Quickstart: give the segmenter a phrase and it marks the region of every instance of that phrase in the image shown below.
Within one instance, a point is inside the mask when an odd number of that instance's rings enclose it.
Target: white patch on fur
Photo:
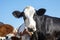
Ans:
[[[11,37],[15,36],[15,33],[17,33],[17,29],[13,29],[13,32],[6,35],[8,37],[7,40],[12,40]]]
[[[17,29],[15,29],[14,28],[13,33],[17,33]]]
[[[11,37],[16,35],[10,33],[10,34],[5,35],[9,37],[7,38],[11,38]]]
[[[33,16],[35,12],[35,9],[31,6],[27,6],[24,10],[25,16],[28,18],[34,17]]]
[[[7,40],[11,40],[11,37],[16,36],[14,34],[10,33],[6,35],[8,37]]]
[[[6,40],[6,37],[0,37],[0,40],[3,39],[1,40]]]
[[[25,16],[27,19],[25,21],[26,27],[32,28],[35,32],[36,30],[36,23],[33,18],[35,11],[35,9],[31,6],[27,6],[24,10]]]

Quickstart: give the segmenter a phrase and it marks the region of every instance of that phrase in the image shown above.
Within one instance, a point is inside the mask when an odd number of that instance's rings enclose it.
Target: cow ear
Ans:
[[[38,10],[37,11],[37,15],[41,16],[42,14],[43,16],[46,11],[46,9],[42,8]]]
[[[15,11],[12,13],[14,17],[19,18],[23,16],[23,12],[17,11]]]

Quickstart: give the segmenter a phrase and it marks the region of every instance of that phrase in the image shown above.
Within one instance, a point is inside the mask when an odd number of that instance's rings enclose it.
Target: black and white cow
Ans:
[[[17,11],[17,10],[13,12],[13,15],[17,18],[23,17],[25,25],[26,25],[28,30],[33,32],[34,33],[32,37],[33,40],[40,40],[40,33],[43,35],[44,34],[44,35],[48,34],[53,35],[51,34],[55,31],[60,31],[60,18],[53,17],[46,15],[43,14],[46,12],[46,9],[42,8],[38,10],[34,9],[32,6],[28,6],[22,11],[24,12]],[[43,37],[42,40],[43,40],[44,36]],[[37,38],[34,38],[35,37]],[[42,33],[43,33],[43,34],[42,34]]]
[[[17,18],[23,17],[24,18],[24,22],[26,26],[29,31],[33,31],[34,33],[34,34],[38,34],[34,31],[40,30],[40,28],[39,30],[37,26],[36,28],[37,25],[35,24],[37,24],[34,17],[34,16],[38,17],[36,16],[40,16],[44,14],[46,10],[44,8],[38,9],[40,10],[36,10],[31,6],[27,6],[24,10],[23,12],[15,11],[14,10],[13,15]],[[37,36],[38,35],[34,35],[36,36],[35,38],[37,38]],[[40,11],[40,15],[39,13]],[[36,39],[34,39],[36,40],[38,39]],[[36,13],[37,13],[37,14],[36,15]],[[42,33],[41,32],[41,34],[42,34]],[[43,39],[43,38],[42,37],[42,39]]]

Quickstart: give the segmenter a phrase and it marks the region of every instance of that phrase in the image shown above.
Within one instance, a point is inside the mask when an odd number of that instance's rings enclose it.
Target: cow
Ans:
[[[35,15],[36,12],[34,8],[30,6],[29,7],[27,7],[24,9],[24,12],[14,11],[13,14],[17,18],[23,17],[24,18],[24,22],[27,28],[31,32],[31,31],[34,31],[36,33],[35,31],[36,31],[36,29],[37,27],[36,27],[36,23],[35,20],[33,18],[34,15]],[[40,11],[42,14],[41,15],[44,13],[45,13],[46,10],[42,8],[41,9],[39,9],[37,13],[39,12],[39,10],[40,10]],[[29,12],[31,13],[29,14]],[[36,38],[35,40],[37,40]],[[42,10],[44,10],[42,11]],[[35,23],[33,24],[33,23]],[[43,35],[42,33],[41,33]],[[29,9],[29,10],[28,9]],[[27,13],[26,12],[27,12]],[[32,13],[33,12],[33,13]],[[32,14],[31,14],[32,13]],[[39,15],[39,14],[38,14]],[[37,35],[36,35],[37,36]],[[42,38],[43,39],[43,38]]]
[[[22,39],[20,40],[30,40],[30,36],[32,36],[32,32],[29,32],[26,27],[24,22],[18,29],[18,33]]]
[[[17,34],[16,35],[9,33],[11,34],[6,35],[6,39],[9,40],[30,40],[30,36],[32,36],[28,34],[31,34],[29,31],[28,32],[24,23],[17,29]]]
[[[54,34],[55,31],[60,31],[60,18],[48,16],[49,15],[44,15],[46,11],[46,9],[45,8],[41,8],[38,10],[37,11],[34,7],[30,6],[26,6],[28,7],[25,7],[23,11],[21,12],[17,10],[16,10],[12,13],[14,17],[15,15],[16,18],[20,18],[23,17],[24,21],[25,24],[29,32],[33,32],[32,37],[32,39],[30,40],[34,39],[33,40],[40,40],[40,36],[42,36],[40,34],[44,35],[43,36],[42,40],[44,40],[45,36],[48,35],[46,36],[50,35],[50,36]],[[54,40],[54,38],[53,38],[50,40]],[[35,37],[36,38],[34,38],[34,37]]]
[[[0,26],[0,36],[2,36],[2,37],[12,32],[14,28],[10,25],[8,24],[3,24],[1,25]]]
[[[7,36],[9,38],[11,36],[11,37],[17,33],[17,30],[13,28],[14,27],[8,24],[1,24],[0,27],[0,40],[7,40]],[[10,35],[9,35],[9,34],[10,34]]]

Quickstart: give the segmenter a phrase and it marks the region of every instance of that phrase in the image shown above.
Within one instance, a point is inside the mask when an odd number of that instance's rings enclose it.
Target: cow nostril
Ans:
[[[29,33],[30,32],[33,32],[33,29],[32,28],[28,28]]]

